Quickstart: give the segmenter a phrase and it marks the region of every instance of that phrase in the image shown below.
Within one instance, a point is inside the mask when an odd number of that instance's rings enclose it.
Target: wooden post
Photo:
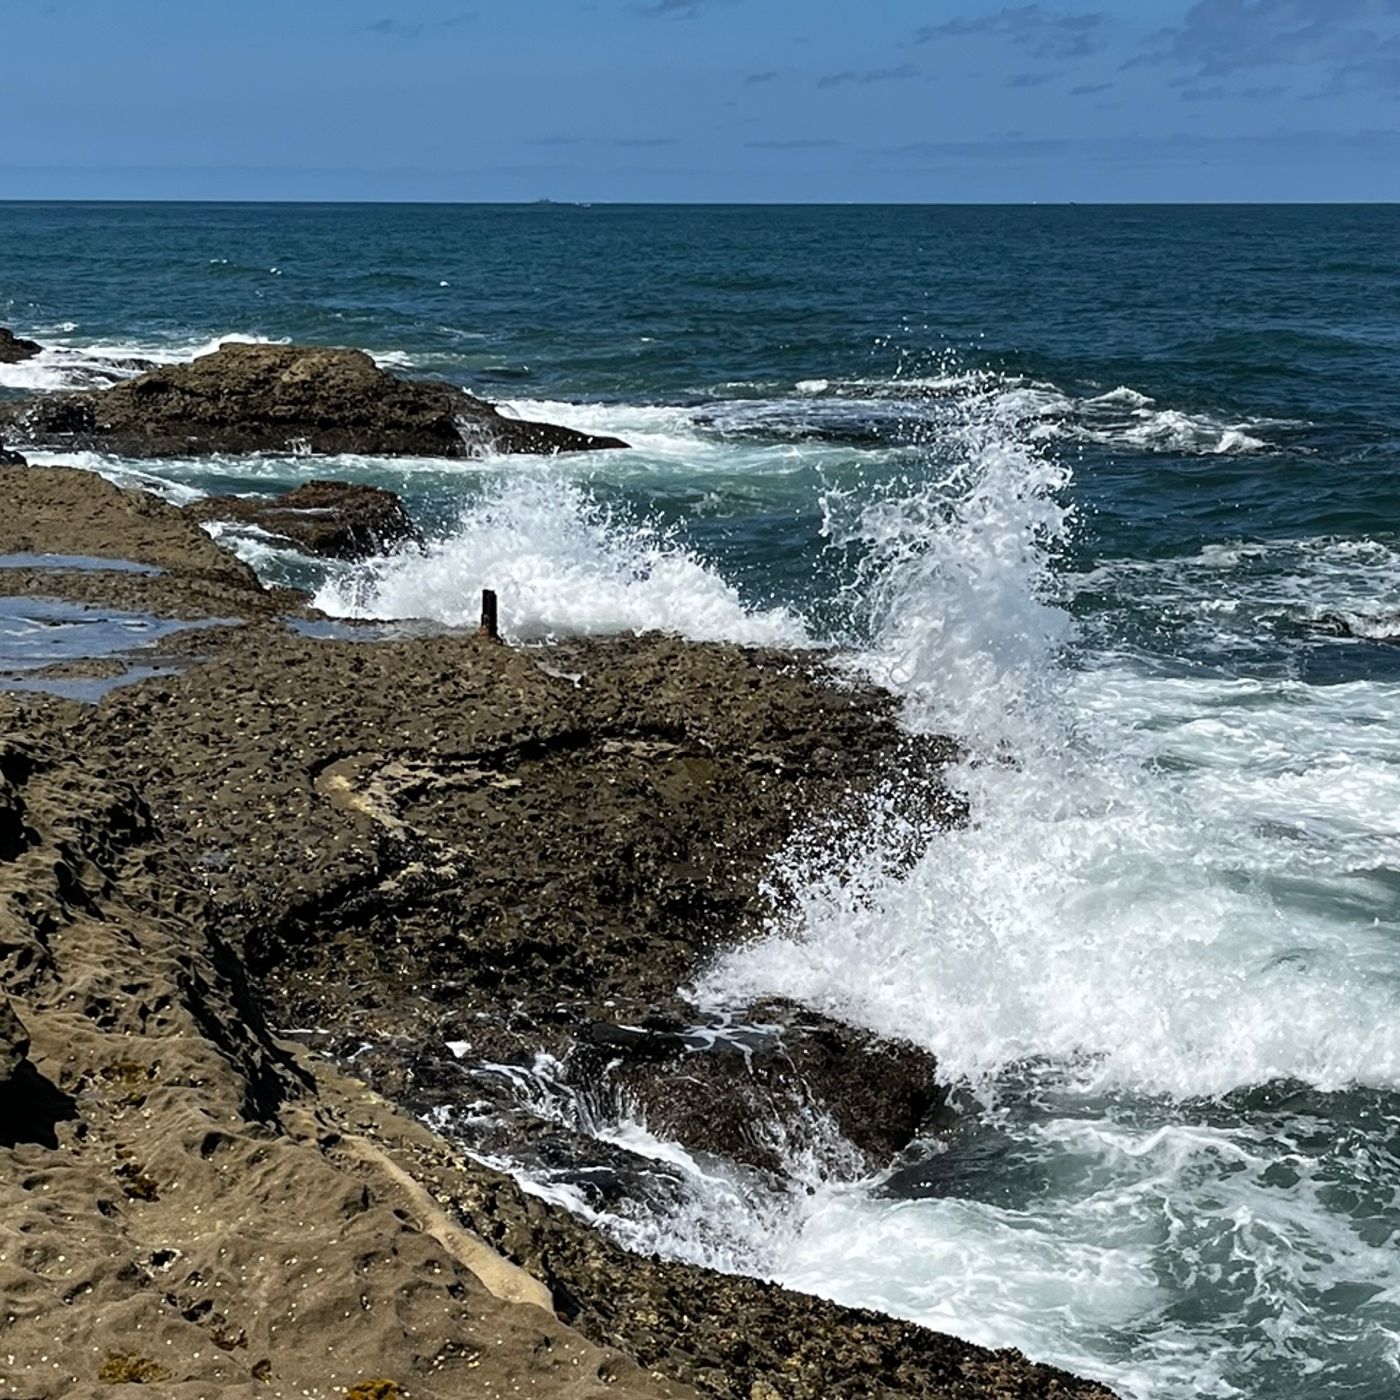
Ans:
[[[492,590],[484,589],[482,595],[481,622],[478,635],[493,641],[499,641],[498,623],[497,594]]]

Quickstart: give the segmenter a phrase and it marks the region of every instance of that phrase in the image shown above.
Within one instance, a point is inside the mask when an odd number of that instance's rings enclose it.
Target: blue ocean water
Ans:
[[[883,1309],[1097,1375],[1132,1397],[1383,1397],[1400,1387],[1400,558],[1400,209],[1389,207],[830,207],[0,205],[0,322],[51,347],[39,360],[0,369],[0,395],[41,392],[131,373],[122,358],[181,359],[228,336],[358,345],[401,372],[445,376],[520,413],[613,432],[634,444],[626,454],[459,462],[270,458],[140,464],[83,456],[80,464],[171,494],[258,489],[334,474],[399,489],[435,537],[428,555],[315,574],[251,534],[230,538],[267,576],[309,583],[332,612],[469,621],[482,585],[498,589],[505,627],[519,637],[653,627],[751,641],[825,642],[905,697],[906,721],[962,736],[973,819],[895,882],[879,861],[838,887],[806,849],[786,858],[799,907],[768,939],[709,972],[695,995],[720,1002],[775,990],[931,1046],[977,1116],[978,1130],[885,1181],[812,1180],[813,1194],[754,1201],[703,1176],[683,1217],[602,1221],[628,1239]],[[629,1122],[609,1130],[640,1150],[675,1153]]]

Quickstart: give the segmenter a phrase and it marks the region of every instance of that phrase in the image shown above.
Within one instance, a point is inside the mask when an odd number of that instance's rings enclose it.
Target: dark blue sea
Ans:
[[[498,590],[504,628],[520,640],[665,627],[691,637],[837,647],[837,668],[873,677],[903,698],[906,724],[960,736],[972,820],[893,878],[872,812],[868,864],[835,881],[817,834],[781,859],[798,905],[760,941],[706,972],[693,995],[717,1003],[774,992],[931,1047],[979,1126],[914,1169],[864,1181],[794,1162],[811,1189],[756,1195],[630,1121],[594,1126],[613,1141],[689,1166],[694,1190],[673,1217],[620,1213],[598,1221],[630,1244],[768,1277],[1065,1365],[1137,1398],[1378,1399],[1400,1393],[1400,207],[700,207],[0,204],[0,322],[51,347],[37,360],[0,369],[0,396],[112,382],[133,358],[183,360],[230,337],[360,346],[396,372],[446,377],[516,413],[616,434],[629,452],[457,462],[289,456],[145,464],[87,455],[66,460],[180,500],[211,491],[261,491],[331,475],[395,488],[433,537],[429,552],[316,572],[252,530],[225,535],[267,578],[302,583],[334,614],[470,622],[483,585]]]

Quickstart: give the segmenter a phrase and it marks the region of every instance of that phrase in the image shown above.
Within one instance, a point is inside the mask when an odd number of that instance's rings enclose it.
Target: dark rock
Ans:
[[[368,485],[315,480],[277,497],[209,497],[186,506],[186,513],[198,521],[229,521],[255,525],[302,552],[320,557],[356,560],[387,552],[407,544],[423,544],[422,536],[395,493]]]
[[[74,468],[37,465],[0,467],[0,499],[6,503],[0,518],[0,555],[67,555],[114,560],[114,569],[6,569],[6,591],[15,596],[27,593],[161,617],[192,619],[232,619],[272,615],[302,604],[281,590],[264,589],[250,567],[223,548],[180,509],[149,492],[122,490],[94,473]]]
[[[0,364],[9,364],[18,363],[35,357],[42,352],[42,346],[36,342],[16,337],[8,328],[0,327]]]
[[[859,1170],[881,1169],[914,1140],[928,1119],[944,1106],[946,1094],[936,1081],[936,1057],[911,1043],[886,1040],[784,1001],[761,1002],[726,1023],[681,1028],[679,1022],[653,1017],[634,1027],[593,1022],[571,1058],[571,1074],[595,1080],[626,1109],[640,1114],[652,1132],[696,1150],[780,1174],[792,1150],[809,1150],[835,1167],[857,1165]],[[833,1125],[862,1158],[859,1164],[839,1162],[843,1144],[830,1140],[826,1125]]]
[[[7,1084],[19,1070],[27,1056],[29,1048],[29,1038],[8,1000],[0,997],[0,1085]]]
[[[1336,612],[1325,612],[1310,621],[1311,632],[1325,636],[1385,644],[1400,641],[1400,614],[1372,615],[1363,618]]]
[[[355,453],[460,458],[490,453],[553,453],[627,446],[622,441],[504,416],[496,408],[445,382],[403,380],[377,367],[371,358],[358,350],[231,343],[188,364],[159,368],[107,389],[49,395],[22,405],[0,407],[0,424],[8,420],[25,440],[48,446],[109,451],[142,458],[222,453]]]
[[[18,466],[22,467],[27,465],[26,459],[20,454],[6,449],[0,445],[0,466]]]

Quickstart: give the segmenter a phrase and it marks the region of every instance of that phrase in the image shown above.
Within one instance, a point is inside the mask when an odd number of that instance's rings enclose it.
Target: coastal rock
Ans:
[[[754,1280],[636,1251],[486,1166],[422,1121],[448,1100],[468,1115],[487,1058],[504,1079],[534,1050],[563,1055],[589,1023],[622,1022],[623,1004],[670,1006],[668,1028],[685,1027],[674,990],[768,909],[757,880],[798,823],[848,807],[886,770],[938,772],[955,751],[942,740],[901,734],[894,700],[854,685],[832,686],[811,654],[754,651],[656,636],[576,643],[543,654],[460,635],[325,641],[266,616],[208,632],[185,668],[114,691],[92,706],[0,694],[0,996],[16,999],[31,1043],[17,1099],[0,1106],[0,1287],[6,1299],[5,1376],[18,1395],[54,1400],[132,1381],[195,1395],[410,1393],[421,1400],[524,1391],[554,1400],[735,1400],[940,1395],[952,1400],[1101,1400],[1108,1392],[1049,1366]],[[103,554],[170,570],[144,582],[192,587],[220,551],[189,517],[162,502],[61,468],[3,473],[0,551]],[[637,1169],[623,1151],[595,1155],[596,1198],[629,1208]],[[568,1166],[575,1148],[538,1113],[537,1159]],[[444,1035],[440,1100],[427,1098],[415,1068]],[[270,1027],[310,1027],[326,1044],[308,1055]],[[920,817],[941,825],[960,810],[928,797]],[[97,591],[122,574],[76,571],[71,581]],[[746,1018],[777,1023],[788,1011],[767,1008]],[[813,1082],[833,1068],[813,1052]]]
[[[26,459],[20,454],[0,446],[0,466],[13,466],[22,467],[27,465]]]
[[[380,369],[369,356],[359,350],[230,342],[188,364],[158,368],[107,389],[53,395],[0,409],[0,423],[11,422],[13,434],[36,445],[108,451],[139,457],[261,453],[343,454],[460,458],[493,453],[551,454],[627,446],[619,440],[508,417],[491,405],[443,382],[405,380]]]
[[[422,1129],[328,1067],[302,1063],[272,1037],[235,958],[220,941],[188,868],[170,851],[134,788],[87,765],[59,742],[0,749],[33,828],[31,855],[0,869],[0,938],[28,937],[43,952],[43,976],[12,962],[0,965],[0,1001],[22,981],[30,1057],[0,1090],[0,1287],[5,1299],[5,1380],[33,1400],[106,1393],[111,1384],[150,1383],[171,1394],[402,1394],[432,1400],[526,1389],[540,1396],[690,1400],[691,1390],[647,1375],[617,1349],[596,1347],[552,1315],[549,1290],[462,1224],[434,1172],[451,1164]],[[0,1011],[0,1053],[9,1064],[23,1041]]]
[[[719,1024],[687,1024],[675,1018],[643,1018],[637,1026],[594,1021],[571,1059],[571,1070],[615,1095],[629,1116],[639,1115],[652,1133],[696,1150],[781,1175],[792,1153],[860,1172],[882,1169],[914,1139],[947,1097],[936,1081],[936,1057],[911,1043],[886,1040],[782,1000],[761,1002]]]
[[[6,508],[0,515],[0,556],[76,556],[81,568],[27,567],[18,558],[3,573],[4,593],[12,598],[61,599],[89,607],[93,625],[107,608],[127,616],[113,625],[128,628],[133,613],[153,618],[228,623],[304,610],[306,598],[290,589],[265,589],[250,567],[219,545],[183,511],[150,492],[121,489],[94,473],[69,467],[0,465],[0,497]]]
[[[35,357],[41,353],[43,347],[36,342],[17,337],[8,328],[0,327],[0,364],[10,364],[19,363]]]
[[[186,514],[198,522],[225,521],[254,525],[291,547],[314,556],[355,561],[424,541],[397,494],[371,485],[314,480],[276,497],[215,496],[201,499],[185,507]]]

